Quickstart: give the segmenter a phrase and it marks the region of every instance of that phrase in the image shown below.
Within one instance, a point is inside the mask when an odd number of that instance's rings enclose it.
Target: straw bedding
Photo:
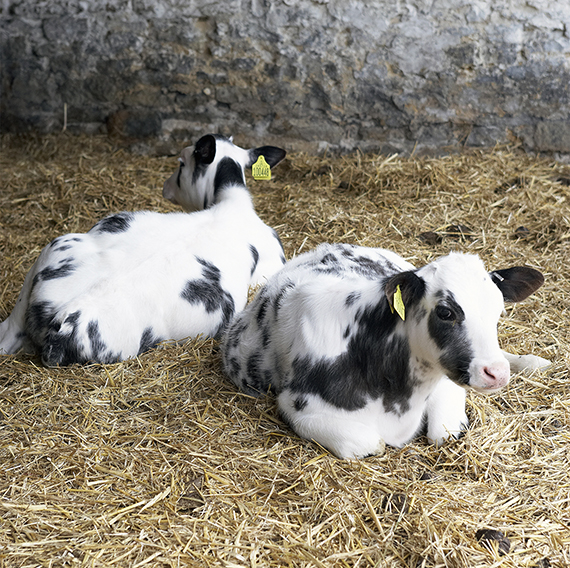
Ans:
[[[293,155],[275,170],[273,181],[249,182],[260,217],[279,230],[288,258],[325,240],[391,248],[418,265],[454,249],[480,254],[490,269],[524,263],[544,272],[546,285],[524,303],[509,307],[498,328],[502,347],[517,353],[531,352],[553,360],[552,368],[529,376],[515,375],[507,388],[493,397],[470,393],[467,404],[471,425],[465,436],[437,450],[421,438],[402,449],[388,448],[385,455],[358,461],[340,461],[313,443],[298,439],[279,419],[271,397],[256,400],[239,393],[222,374],[218,344],[212,340],[194,340],[178,346],[162,346],[132,361],[46,370],[33,355],[0,356],[0,567],[173,567],[177,566],[256,567],[564,567],[570,565],[570,389],[569,383],[570,227],[570,168],[546,159],[530,157],[510,147],[434,158],[405,158],[358,154],[340,158]],[[45,244],[62,233],[87,230],[106,213],[128,209],[176,210],[159,195],[162,183],[176,166],[175,159],[134,156],[105,139],[61,135],[41,138],[3,137],[0,158],[2,174],[0,201],[0,319],[9,316],[27,271]],[[501,532],[503,540],[484,539],[484,528]]]

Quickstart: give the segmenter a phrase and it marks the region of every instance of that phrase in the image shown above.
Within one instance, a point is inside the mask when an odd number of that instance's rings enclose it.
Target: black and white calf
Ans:
[[[261,154],[272,167],[285,157],[286,151],[270,146],[249,150],[242,149],[222,136],[205,135],[194,146],[182,150],[179,168],[164,184],[163,195],[192,213],[123,212],[106,217],[85,234],[70,234],[56,238],[44,249],[26,277],[15,307],[9,317],[0,324],[0,352],[13,353],[22,347],[36,349],[46,365],[53,366],[92,361],[108,363],[138,355],[163,340],[179,340],[193,335],[216,336],[246,303],[249,286],[262,283],[283,266],[285,260],[278,234],[258,218],[245,183],[244,168],[252,165]]]
[[[399,447],[411,440],[425,423],[430,441],[440,443],[450,435],[457,435],[468,423],[465,411],[465,387],[490,393],[509,383],[509,360],[515,370],[546,365],[548,361],[531,355],[518,357],[500,351],[496,327],[504,306],[503,301],[521,301],[544,283],[543,275],[534,269],[518,267],[488,273],[477,256],[453,253],[418,269],[390,251],[353,246],[325,244],[288,262],[232,322],[223,337],[223,366],[235,384],[253,396],[266,392],[270,386],[276,391],[281,415],[301,437],[314,440],[340,457],[357,458],[381,452],[385,444]]]

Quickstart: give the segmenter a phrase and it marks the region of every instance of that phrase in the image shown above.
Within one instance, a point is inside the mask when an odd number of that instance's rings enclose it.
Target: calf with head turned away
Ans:
[[[57,238],[45,247],[27,275],[16,305],[8,318],[0,324],[0,353],[14,353],[22,347],[37,350],[47,366],[92,362],[109,363],[136,356],[164,340],[179,340],[193,336],[218,336],[234,314],[246,305],[249,286],[261,285],[286,262],[277,232],[262,222],[255,212],[251,197],[245,184],[244,171],[262,155],[271,167],[285,158],[286,151],[270,146],[246,150],[233,144],[231,140],[217,135],[206,135],[182,152],[178,169],[164,184],[163,195],[187,211],[163,214],[149,211],[123,212],[106,217],[85,234],[69,234]]]
[[[384,444],[401,447],[426,426],[429,440],[439,444],[451,435],[456,436],[469,424],[465,412],[465,388],[492,393],[509,383],[510,369],[537,368],[549,362],[531,355],[517,357],[500,351],[496,327],[506,301],[522,301],[544,282],[542,274],[532,268],[516,267],[487,273],[479,257],[455,252],[417,269],[391,251],[339,244],[325,244],[288,262],[258,293],[254,300],[232,322],[222,338],[224,369],[236,385],[251,395],[265,394],[270,387],[277,393],[280,414],[299,436],[313,440],[341,458],[359,458],[383,452]]]

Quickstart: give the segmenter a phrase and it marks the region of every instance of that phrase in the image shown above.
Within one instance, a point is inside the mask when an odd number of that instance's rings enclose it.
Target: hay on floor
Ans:
[[[223,375],[215,340],[192,340],[181,346],[163,346],[134,360],[107,366],[93,365],[47,370],[31,355],[0,356],[0,566],[173,567],[177,566],[272,567],[564,567],[570,565],[570,358],[570,169],[549,160],[527,156],[510,147],[437,158],[412,158],[372,155],[321,158],[297,154],[275,169],[273,181],[249,182],[260,217],[278,229],[289,258],[326,240],[392,248],[417,265],[455,249],[480,254],[490,269],[524,263],[544,272],[547,283],[526,302],[509,307],[498,328],[502,347],[516,353],[534,353],[554,361],[547,371],[514,376],[509,386],[494,397],[470,393],[467,407],[471,425],[465,436],[437,450],[421,438],[402,449],[388,448],[385,455],[358,461],[340,461],[313,443],[298,439],[279,419],[272,398],[253,399],[238,392]],[[0,211],[0,319],[9,315],[27,272],[44,245],[62,233],[88,230],[102,215],[126,209],[176,210],[160,197],[161,184],[176,166],[175,159],[134,156],[101,138],[60,136],[37,138],[2,137]],[[511,544],[479,538],[481,529],[499,530]]]

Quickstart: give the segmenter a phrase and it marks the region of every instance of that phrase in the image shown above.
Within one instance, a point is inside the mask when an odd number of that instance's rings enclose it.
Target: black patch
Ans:
[[[308,403],[306,397],[302,396],[298,396],[294,401],[293,406],[294,404],[294,409],[298,412],[302,411],[307,405]]]
[[[196,161],[195,167],[192,173],[192,184],[195,185],[200,177],[203,177],[206,173],[210,164],[207,164]],[[205,200],[204,205],[204,209],[208,208],[207,207],[207,200]]]
[[[348,410],[357,410],[365,406],[369,398],[376,399],[381,398],[387,412],[406,412],[414,386],[409,367],[410,349],[406,338],[393,335],[396,322],[385,301],[362,311],[358,318],[358,330],[349,341],[347,351],[333,360],[323,358],[317,362],[308,357],[298,358],[293,361],[293,377],[288,387],[295,393],[312,393],[320,395],[323,399],[334,406]]]
[[[347,339],[350,334],[351,330],[350,324],[349,326],[347,326],[343,334],[343,339]]]
[[[395,274],[387,279],[385,283],[384,288],[386,299],[392,301],[397,287],[400,286],[402,299],[407,311],[412,307],[417,305],[421,299],[425,296],[426,288],[425,281],[413,271],[406,271]]]
[[[89,340],[92,354],[91,359],[98,361],[102,361],[104,353],[107,349],[107,347],[102,338],[99,329],[99,325],[97,321],[93,320],[88,323],[87,328],[87,333]]]
[[[271,330],[270,326],[265,326],[262,330],[262,346],[263,348],[267,348],[271,340]]]
[[[242,334],[248,327],[248,325],[242,321],[241,321],[236,318],[237,321],[230,328],[227,333],[226,343],[228,351],[237,347],[241,339]]]
[[[68,315],[64,321],[64,323],[72,325],[74,327],[76,327],[79,320],[81,313],[80,309]],[[59,331],[60,327],[61,327],[59,323],[60,322],[54,322],[53,325],[54,330],[57,326],[57,331]]]
[[[77,310],[67,316],[63,323],[72,328],[70,332],[62,333],[60,323],[54,320],[49,324],[45,338],[41,346],[41,354],[43,363],[48,366],[64,366],[76,363],[82,364],[92,361],[100,363],[114,363],[120,359],[119,354],[112,353],[102,339],[100,334],[98,322],[93,320],[89,322],[86,329],[92,356],[87,356],[85,346],[78,341],[78,331],[81,312]]]
[[[42,302],[36,302],[28,306],[25,316],[25,329],[27,335],[36,348],[40,348],[47,328],[55,315],[55,310],[54,305],[49,302],[44,301]]]
[[[336,262],[337,258],[331,252],[327,252],[320,260],[318,264],[310,263],[317,272],[322,272],[334,274],[339,274],[344,273],[362,276],[370,280],[375,280],[399,271],[394,265],[385,259],[379,260],[372,259],[363,255],[356,255],[357,251],[353,245],[344,245],[336,244],[329,247],[343,257],[345,261]]]
[[[119,356],[108,351],[100,336],[97,322],[93,321],[88,324],[87,331],[91,348],[93,353],[91,358],[86,357],[85,351],[79,343],[77,338],[81,312],[78,310],[68,315],[63,322],[67,326],[71,327],[71,332],[61,333],[62,323],[58,320],[54,320],[56,313],[54,306],[48,302],[36,302],[28,307],[26,314],[26,335],[41,355],[43,363],[48,366],[54,366],[59,365],[63,366],[75,363],[85,363],[91,360],[103,363],[110,363],[118,360]]]
[[[179,166],[176,182],[176,183],[179,189],[180,187],[180,182],[181,174],[183,165],[182,162]]]
[[[274,299],[274,314],[276,318],[281,307],[284,299],[287,293],[291,290],[295,288],[295,284],[291,281],[285,282],[285,284],[277,294]]]
[[[440,363],[445,368],[447,376],[453,381],[460,385],[469,385],[469,367],[473,358],[473,354],[464,324],[465,317],[462,309],[450,291],[444,294],[435,294],[443,299],[430,313],[428,317],[428,331],[430,336],[441,351]],[[441,319],[438,314],[443,308],[450,311],[453,315],[453,319]]]
[[[58,267],[49,266],[43,269],[34,276],[31,289],[33,289],[39,281],[45,281],[68,276],[75,271],[76,267],[74,264],[74,258],[70,257],[70,258],[60,260]]]
[[[284,159],[286,155],[286,151],[280,148],[272,146],[265,146],[249,150],[249,158],[248,167],[251,167],[257,160],[262,154],[269,166],[273,167],[280,163]]]
[[[245,183],[243,171],[240,165],[231,158],[225,157],[218,163],[214,180],[214,202],[216,202],[221,191],[228,186],[240,185],[245,187]]]
[[[257,267],[259,259],[259,253],[256,247],[255,246],[250,244],[249,246],[251,254],[252,254],[253,262],[251,270],[251,275],[252,277]]]
[[[361,293],[357,292],[351,292],[347,297],[345,301],[345,306],[350,307],[357,301],[361,298]]]
[[[320,263],[326,265],[337,265],[339,261],[338,260],[336,256],[335,256],[331,253],[327,253],[321,258]]]
[[[385,264],[371,259],[364,256],[354,258],[355,265],[353,269],[356,273],[369,279],[377,279],[386,276],[387,273]]]
[[[258,326],[258,327],[262,327],[263,324],[265,319],[269,302],[269,297],[263,297],[260,302],[259,308],[258,309],[256,318]]]
[[[199,178],[203,176],[214,159],[216,152],[216,142],[217,136],[209,134],[204,136],[197,141],[194,147],[195,168],[192,174],[192,183],[195,184]]]
[[[56,249],[56,251],[61,252],[63,252],[73,247],[70,245],[62,245],[62,246]]]
[[[218,135],[208,134],[201,137],[196,143],[194,147],[194,153],[196,160],[205,163],[212,163],[215,157],[216,151],[216,140],[226,139]]]
[[[512,267],[507,269],[498,270],[490,273],[491,278],[501,291],[505,300],[509,302],[518,302],[523,300],[529,296],[541,286],[544,282],[544,276],[537,270],[527,267]]]
[[[64,334],[60,333],[61,325],[59,322],[54,322],[49,325],[43,345],[41,347],[41,354],[43,363],[48,366],[62,365],[63,366],[75,363],[82,363],[86,362],[85,356],[80,352],[77,337],[78,322],[82,312],[76,311],[67,316],[64,322],[72,328],[71,332]]]
[[[152,327],[147,327],[143,332],[140,342],[139,349],[137,355],[139,355],[157,346],[162,340],[154,335]]]
[[[355,249],[354,245],[340,245],[336,246],[335,244],[335,248],[346,258],[351,259],[355,259],[354,250]]]
[[[261,357],[257,352],[248,357],[246,365],[246,371],[248,378],[247,385],[256,392],[263,393],[266,391],[269,385],[264,381],[260,366],[260,361]]]
[[[214,265],[203,259],[196,257],[196,259],[203,267],[203,278],[189,281],[181,293],[181,297],[193,305],[199,304],[203,304],[207,313],[212,313],[218,310],[222,311],[222,321],[216,333],[216,337],[226,328],[235,311],[235,304],[232,296],[221,287],[221,274],[219,269]]]
[[[98,222],[90,231],[95,231],[101,233],[107,232],[110,233],[120,233],[128,230],[132,221],[134,218],[134,214],[129,212],[122,212],[107,217]]]

